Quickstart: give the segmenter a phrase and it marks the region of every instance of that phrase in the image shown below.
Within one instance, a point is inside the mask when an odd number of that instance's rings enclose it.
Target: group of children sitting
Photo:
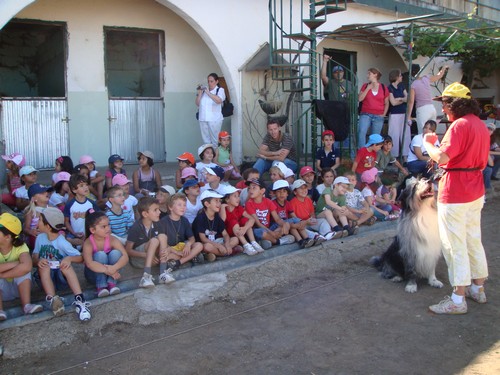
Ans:
[[[8,181],[11,207],[24,213],[24,226],[15,214],[3,213],[0,219],[0,320],[7,319],[1,300],[20,298],[25,315],[43,311],[43,306],[30,303],[32,267],[36,267],[33,277],[45,292],[47,301],[55,315],[63,314],[66,305],[56,291],[69,287],[74,295],[75,310],[82,321],[91,319],[89,304],[85,299],[72,263],[83,263],[86,280],[96,285],[98,298],[121,293],[118,284],[121,269],[128,264],[144,271],[138,287],[146,288],[155,286],[152,268],[159,265],[158,283],[167,284],[174,281],[173,272],[186,263],[212,262],[219,258],[241,253],[252,256],[274,246],[297,242],[303,249],[325,241],[356,234],[361,224],[373,224],[376,218],[389,219],[397,210],[393,187],[386,183],[375,189],[378,172],[368,167],[368,161],[385,142],[371,137],[366,152],[361,150],[352,170],[338,176],[338,155],[333,149],[333,132],[325,131],[322,136],[323,145],[318,154],[317,168],[323,183],[315,185],[316,173],[311,166],[301,167],[298,180],[284,164],[277,161],[269,171],[270,184],[265,183],[256,169],[250,168],[243,172],[243,178],[234,186],[227,181],[240,178],[239,170],[232,160],[230,149],[230,136],[226,131],[219,134],[220,146],[203,145],[197,150],[201,161],[195,163],[194,156],[187,151],[178,157],[179,167],[176,174],[176,188],[161,184],[159,173],[153,169],[153,154],[148,151],[138,152],[139,167],[130,182],[123,167],[123,159],[118,155],[109,156],[109,168],[103,176],[98,173],[92,158],[85,154],[75,169],[69,157],[58,157],[52,186],[43,186],[37,183],[37,170],[27,165],[20,154],[3,156],[9,170]],[[365,170],[360,174],[362,185],[359,191],[358,174],[360,164]]]

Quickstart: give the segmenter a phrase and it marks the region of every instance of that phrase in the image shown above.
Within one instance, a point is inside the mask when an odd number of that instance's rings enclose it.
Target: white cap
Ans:
[[[287,178],[294,176],[295,176],[295,173],[289,168],[287,168],[286,173],[285,171],[284,177]]]
[[[347,177],[341,176],[340,176],[336,178],[335,179],[333,183],[333,185],[335,185],[339,183],[350,184],[350,183]]]
[[[168,185],[164,185],[159,188],[164,190],[171,195],[174,195],[175,194],[175,190],[172,186]]]
[[[284,175],[285,175],[288,168],[283,162],[278,161],[274,161],[272,164],[273,167],[278,167],[283,174]]]
[[[238,189],[231,185],[227,185],[223,187],[223,192],[221,192],[225,195],[233,194],[233,193],[241,190],[242,189]]]
[[[208,190],[203,191],[200,197],[200,200],[203,201],[204,199],[211,198],[223,198],[223,196],[214,190],[210,189],[206,189]]]
[[[273,183],[272,190],[274,191],[285,188],[285,189],[289,189],[289,185],[288,181],[284,180],[278,180]]]
[[[293,191],[301,187],[302,186],[307,184],[304,180],[300,179],[296,179],[298,180],[295,180],[291,187],[292,191]]]

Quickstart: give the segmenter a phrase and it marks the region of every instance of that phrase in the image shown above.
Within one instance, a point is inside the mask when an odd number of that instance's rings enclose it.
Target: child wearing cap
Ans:
[[[224,222],[219,215],[221,208],[221,199],[223,196],[215,191],[210,189],[204,191],[200,197],[203,209],[196,217],[192,224],[194,234],[197,241],[203,243],[203,250],[206,255],[206,259],[210,262],[214,262],[217,256],[228,256],[237,251],[237,247],[239,242],[238,238],[229,236],[228,232],[226,231]]]
[[[307,222],[301,220],[296,216],[288,199],[289,193],[289,183],[285,180],[278,180],[273,183],[272,188],[275,197],[274,202],[276,207],[276,211],[279,217],[284,221],[290,223],[290,234],[294,236],[295,239],[299,244],[301,248],[307,248],[314,245],[314,239],[309,237],[309,235],[306,229]]]
[[[345,194],[350,181],[346,177],[340,176],[334,179],[333,188],[326,187],[317,203],[315,211],[318,218],[325,218],[328,222],[333,231],[332,239],[334,239],[351,235],[357,234],[359,228],[356,226],[349,226],[348,219],[355,220],[356,218],[349,210],[346,206],[346,199]]]
[[[379,185],[377,182],[378,180],[378,169],[374,167],[362,173],[361,178],[361,192],[369,205],[375,216],[377,220],[384,220],[390,213],[387,211],[383,210],[376,206],[375,193]]]
[[[159,203],[160,213],[160,219],[161,219],[166,216],[170,213],[168,204],[171,197],[172,196],[176,193],[174,188],[172,186],[168,185],[162,185],[158,190],[156,194],[156,199],[157,199]]]
[[[324,170],[332,170],[335,176],[336,174],[336,170],[340,165],[340,150],[335,149],[334,144],[335,140],[333,131],[329,130],[325,130],[322,134],[322,140],[323,146],[319,148],[316,152],[316,170],[320,173]]]
[[[183,169],[181,173],[181,181],[183,185],[187,180],[192,179],[196,179],[194,180],[198,181],[198,173],[196,169],[192,167],[187,167]],[[182,185],[181,188],[182,190]]]
[[[383,137],[379,134],[371,134],[365,146],[360,148],[357,152],[356,157],[353,163],[351,170],[356,173],[359,178],[363,172],[372,168],[376,166],[377,153],[382,147],[384,141]]]
[[[64,207],[67,202],[69,198],[70,191],[68,182],[71,176],[68,172],[59,172],[56,176],[53,194],[50,195],[49,204],[51,206],[56,207],[63,211]]]
[[[222,167],[215,165],[217,166],[211,167],[206,167],[204,173],[205,178],[206,180],[206,184],[200,188],[202,193],[206,190],[211,189],[216,191],[222,194],[224,188],[228,183],[221,184],[225,173]]]
[[[22,186],[19,172],[21,168],[25,165],[25,159],[23,155],[19,153],[15,153],[8,155],[1,155],[2,159],[6,161],[7,175],[7,179],[6,184],[8,189],[8,193],[4,193],[1,198],[1,202],[12,208],[16,208],[16,199],[14,194],[15,190]]]
[[[204,144],[198,148],[198,155],[201,161],[196,164],[196,169],[198,172],[198,180],[203,183],[207,182],[205,176],[205,167],[213,168],[217,165],[214,161],[215,153],[215,147],[211,144]]]
[[[30,200],[28,194],[28,190],[30,186],[36,183],[38,175],[37,174],[38,171],[32,166],[23,166],[19,172],[22,186],[15,190],[14,194],[16,198],[16,206],[18,211],[23,211],[29,204]]]
[[[167,237],[168,250],[167,261],[167,273],[171,273],[176,270],[182,265],[190,261],[194,263],[198,262],[200,257],[203,259],[202,253],[203,246],[200,242],[196,242],[191,225],[184,215],[186,208],[186,196],[180,192],[172,195],[168,202],[169,214],[161,219],[160,222],[163,226]]]
[[[53,186],[55,183],[56,177],[59,172],[66,172],[70,174],[74,173],[74,164],[72,160],[69,156],[59,156],[55,161],[55,172],[52,176]]]
[[[112,186],[119,186],[122,190],[125,199],[121,209],[127,210],[131,210],[133,214],[131,217],[131,226],[139,217],[136,208],[138,203],[138,199],[134,196],[130,194],[130,182],[126,176],[122,174],[118,174],[113,177],[112,182]],[[107,201],[106,206],[111,208],[111,203]]]
[[[291,189],[295,196],[290,202],[290,204],[297,218],[306,223],[306,228],[320,233],[314,237],[315,244],[325,241],[326,239],[325,235],[329,234],[330,240],[334,235],[330,234],[331,230],[330,226],[326,220],[321,218],[317,219],[316,216],[314,206],[312,201],[308,196],[308,191],[306,181],[299,179],[292,184]]]
[[[175,179],[176,188],[178,189],[182,188],[183,181],[182,180],[182,171],[186,168],[191,167],[191,168],[195,167],[195,161],[194,157],[191,153],[187,152],[183,153],[177,157],[178,163],[178,169],[176,170]]]
[[[131,267],[140,268],[144,263],[144,272],[138,287],[145,288],[154,287],[154,280],[151,269],[153,264],[159,264],[160,268],[159,283],[166,284],[176,280],[167,271],[167,257],[168,253],[167,246],[167,237],[164,231],[163,225],[159,222],[160,216],[158,201],[152,197],[144,197],[139,200],[138,209],[140,217],[129,230],[126,245],[126,250],[129,256]]]
[[[220,216],[224,221],[227,232],[231,236],[236,236],[243,247],[245,254],[251,256],[264,251],[261,246],[257,243],[252,229],[255,223],[255,219],[246,212],[243,206],[240,205],[240,190],[230,185],[227,185],[224,190],[224,194],[223,203],[221,207]]]
[[[30,200],[30,204],[26,208],[24,212],[25,216],[24,217],[23,232],[27,237],[26,242],[31,251],[34,247],[36,238],[38,234],[38,224],[41,210],[48,207],[49,201],[49,191],[52,191],[52,187],[45,186],[38,184],[32,184],[28,190],[28,195]]]
[[[32,257],[34,267],[38,267],[34,277],[39,279],[46,294],[46,301],[49,303],[54,315],[59,316],[63,314],[65,310],[63,299],[56,294],[57,290],[62,290],[69,286],[74,295],[74,302],[76,313],[81,321],[91,320],[91,314],[88,308],[90,304],[86,302],[77,275],[71,263],[83,263],[83,258],[79,251],[74,248],[60,233],[64,226],[64,215],[60,210],[54,207],[48,207],[41,212],[38,224],[39,235],[37,236],[34,251]]]
[[[261,246],[265,251],[276,244],[283,245],[295,242],[295,238],[289,234],[290,228],[290,224],[282,220],[279,216],[276,210],[276,205],[269,199],[265,197],[266,186],[262,180],[247,180],[249,198],[244,209],[255,218],[255,222],[253,231],[256,239],[260,241]],[[273,224],[270,219],[274,220]]]
[[[43,311],[43,306],[30,303],[31,295],[31,280],[32,260],[30,256],[28,248],[20,235],[22,230],[22,226],[20,220],[12,214],[6,213],[0,215],[0,317],[0,321],[6,320],[7,316],[3,309],[3,301],[9,301],[16,298],[20,298],[24,314],[33,314]]]
[[[218,146],[215,152],[215,163],[224,169],[224,176],[223,181],[227,182],[230,178],[237,179],[241,178],[238,168],[233,159],[230,146],[231,138],[230,134],[226,131],[221,131],[218,135]]]
[[[85,235],[85,218],[89,209],[99,211],[99,209],[95,202],[87,198],[89,191],[88,182],[84,175],[75,174],[70,177],[69,186],[74,196],[74,198],[68,201],[64,209],[65,223],[64,223],[67,230],[67,240],[75,246],[82,246]]]
[[[315,180],[315,173],[312,167],[308,166],[303,166],[305,167],[302,167],[299,174],[301,179],[305,181],[308,189],[308,195],[312,200],[315,204],[319,198],[319,194],[317,190],[316,191]]]
[[[111,207],[106,206],[106,216],[108,217],[112,235],[116,237],[125,246],[127,238],[129,228],[133,225],[134,221],[133,217],[134,215],[132,209],[128,208],[124,205],[125,201],[123,190],[120,186],[114,186],[107,191],[108,203],[111,204]]]
[[[121,175],[127,176],[126,170],[123,167],[123,160],[124,160],[121,156],[117,154],[112,154],[108,159],[108,169],[105,173],[105,185],[106,189],[113,187],[112,178],[118,174],[123,174]]]
[[[79,164],[84,165],[89,169],[90,184],[94,190],[98,201],[100,201],[103,199],[104,185],[105,181],[105,177],[100,174],[97,170],[95,166],[95,160],[89,155],[82,155],[79,160]]]
[[[195,179],[190,179],[185,182],[182,187],[183,191],[187,198],[186,205],[186,211],[184,215],[188,220],[192,224],[201,209],[203,208],[200,197],[201,192],[200,191],[200,186],[199,182]]]
[[[283,180],[286,176],[284,174],[287,168],[285,164],[281,162],[277,161],[276,160],[268,171],[271,182],[271,183],[266,189],[266,197],[270,199],[274,199],[274,193],[272,189],[272,184],[277,181],[279,180]]]
[[[161,176],[159,172],[155,171],[153,167],[154,163],[154,154],[150,151],[137,152],[138,163],[139,161],[139,167],[133,174],[132,180],[133,182],[133,186],[136,198],[140,199],[141,197],[151,195],[149,194],[154,194],[161,185]]]
[[[248,198],[248,187],[246,184],[247,181],[252,180],[258,180],[260,177],[259,171],[255,168],[251,167],[252,168],[248,168],[243,171],[243,181],[241,181],[236,184],[236,188],[241,189],[240,194],[240,205],[244,207]]]
[[[367,225],[372,225],[376,222],[376,218],[368,203],[362,193],[354,187],[357,185],[357,178],[355,173],[351,171],[347,171],[343,174],[349,181],[349,185],[345,194],[346,200],[346,205],[349,210],[356,216],[355,220],[357,225],[362,225],[363,223],[367,223]]]

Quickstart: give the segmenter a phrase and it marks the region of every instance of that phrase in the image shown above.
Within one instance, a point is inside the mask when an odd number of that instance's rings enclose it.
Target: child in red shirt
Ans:
[[[220,215],[221,219],[225,221],[226,230],[231,237],[236,236],[242,245],[243,245],[244,253],[251,256],[264,251],[264,249],[257,243],[252,229],[255,223],[255,219],[251,215],[246,212],[244,207],[240,205],[240,190],[228,184],[224,189],[223,195],[224,193],[223,203],[221,207]]]
[[[295,238],[289,234],[290,224],[284,221],[278,216],[274,202],[265,197],[266,186],[263,181],[254,179],[247,181],[249,199],[246,204],[245,208],[248,213],[254,217],[255,221],[253,232],[257,240],[261,240],[261,247],[266,250],[279,243],[280,245],[289,244],[295,242]],[[271,225],[271,216],[275,222]]]
[[[372,168],[375,167],[377,158],[377,153],[382,147],[384,142],[384,138],[379,134],[371,134],[366,145],[358,150],[355,160],[352,166],[351,170],[357,174],[358,180],[363,172]]]

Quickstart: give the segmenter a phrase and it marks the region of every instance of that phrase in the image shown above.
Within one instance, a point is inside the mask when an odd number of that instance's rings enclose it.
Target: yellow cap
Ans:
[[[442,95],[434,98],[433,100],[442,101],[443,96],[444,97],[457,98],[461,98],[472,99],[472,96],[470,91],[467,87],[463,85],[458,82],[454,82],[446,87],[442,93]]]
[[[15,216],[9,213],[3,213],[0,217],[0,226],[4,227],[17,236],[21,233],[22,229],[22,225],[19,219]]]

